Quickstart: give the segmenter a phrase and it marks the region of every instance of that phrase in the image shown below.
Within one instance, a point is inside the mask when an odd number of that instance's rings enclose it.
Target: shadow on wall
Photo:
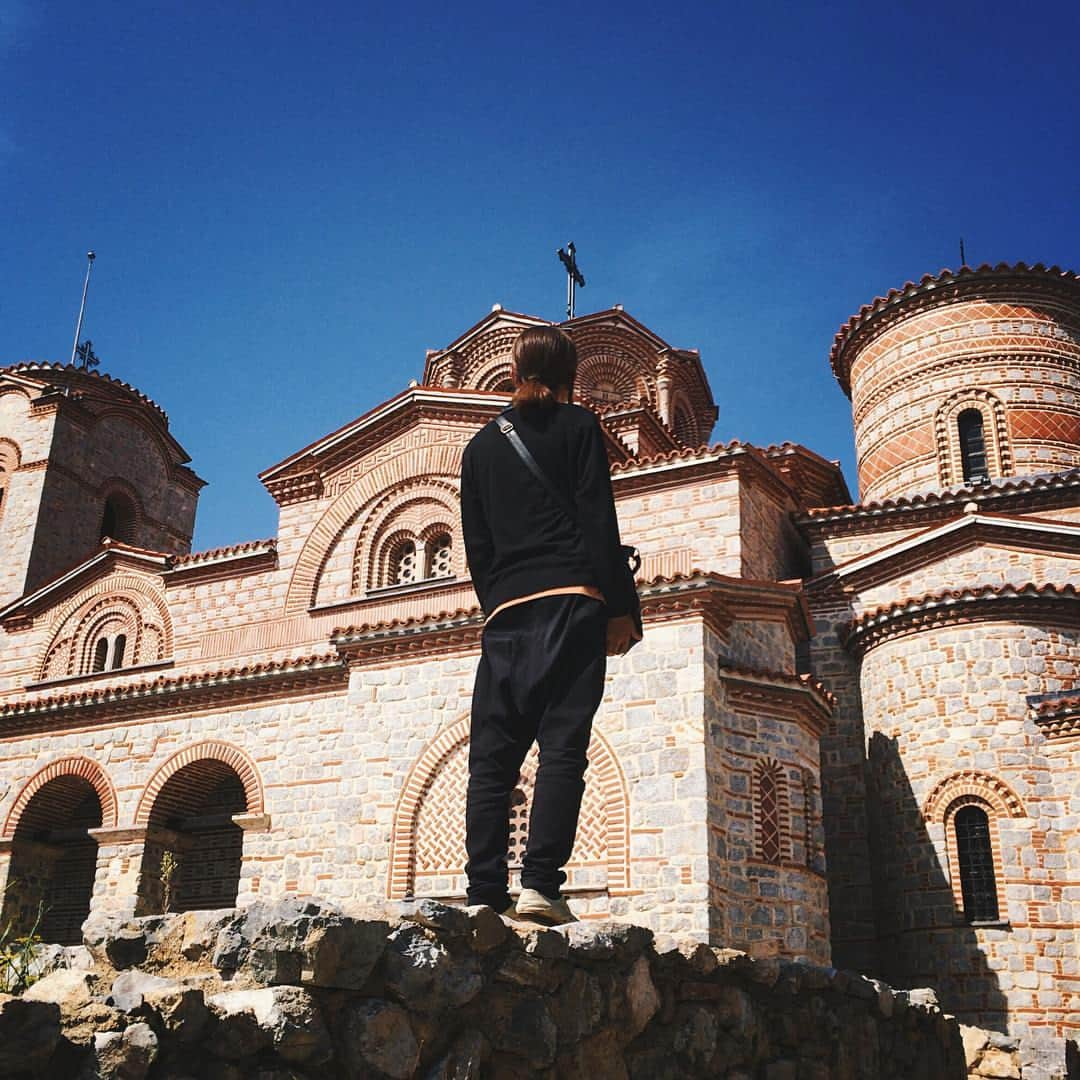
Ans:
[[[897,988],[934,987],[942,1007],[965,1023],[1003,1032],[1007,1031],[1007,1002],[979,944],[977,934],[957,907],[947,870],[943,867],[906,774],[896,740],[877,732],[870,738],[867,771],[875,903],[882,979]],[[1008,930],[989,927],[981,932],[1007,934]],[[998,884],[999,901],[1004,901],[1002,883]]]

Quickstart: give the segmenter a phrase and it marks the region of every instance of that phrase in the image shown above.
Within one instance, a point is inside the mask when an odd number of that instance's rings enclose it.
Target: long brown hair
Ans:
[[[578,364],[576,348],[568,336],[555,326],[538,326],[525,328],[516,339],[512,351],[518,382],[511,404],[516,408],[525,410],[554,408],[558,402],[554,391],[563,386],[572,389]]]

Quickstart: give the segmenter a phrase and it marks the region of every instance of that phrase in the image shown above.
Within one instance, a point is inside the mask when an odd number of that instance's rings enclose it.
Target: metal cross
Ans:
[[[572,241],[567,244],[566,250],[560,248],[557,253],[566,270],[568,276],[567,291],[567,315],[570,319],[574,318],[575,308],[575,286],[585,287],[586,282],[577,265],[576,258],[576,248]]]
[[[75,349],[76,356],[80,359],[82,370],[88,370],[99,365],[99,359],[93,351],[91,342],[88,338],[84,343]]]

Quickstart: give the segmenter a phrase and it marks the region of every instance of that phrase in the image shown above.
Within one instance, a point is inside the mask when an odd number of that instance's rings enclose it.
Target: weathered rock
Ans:
[[[105,1003],[125,1012],[133,1012],[143,1005],[144,994],[179,989],[180,984],[175,980],[163,978],[140,970],[129,970],[123,972],[114,979]]]
[[[648,959],[642,955],[635,960],[626,981],[626,994],[628,1018],[627,1034],[631,1039],[643,1031],[660,1007],[661,1001],[651,977]]]
[[[581,1042],[570,1051],[560,1055],[556,1062],[555,1072],[558,1077],[586,1077],[590,1080],[628,1080],[629,1075],[614,1031],[607,1030]]]
[[[404,918],[451,937],[461,937],[469,935],[471,931],[471,920],[466,909],[442,904],[432,899],[424,899],[418,900],[409,912],[405,913]]]
[[[363,922],[350,919],[345,919],[312,929],[302,945],[304,964],[299,981],[311,986],[349,990],[361,990],[387,947],[389,925],[385,920]]]
[[[146,1023],[136,1023],[120,1031],[100,1032],[94,1038],[94,1051],[98,1077],[102,1080],[144,1080],[158,1054],[158,1038]]]
[[[1021,1072],[1017,1055],[1006,1050],[990,1047],[985,1050],[978,1061],[976,1071],[971,1075],[994,1080],[1019,1080]]]
[[[939,1002],[936,992],[931,988],[918,988],[898,992],[896,996],[903,999],[909,1006],[935,1009],[939,1008]]]
[[[189,961],[198,961],[210,956],[215,949],[219,932],[236,916],[235,909],[216,909],[187,912],[183,914],[181,928],[180,954]]]
[[[486,905],[477,905],[464,908],[469,918],[470,928],[469,941],[473,950],[480,953],[486,953],[502,945],[510,932],[507,921],[492,908]]]
[[[551,1004],[551,1014],[558,1032],[558,1041],[560,1048],[572,1045],[596,1031],[604,1016],[605,1008],[605,997],[598,979],[583,969],[579,968],[573,970],[558,992]]]
[[[495,974],[496,979],[524,987],[531,987],[546,992],[552,992],[561,982],[561,975],[554,962],[541,959],[523,952],[508,952]]]
[[[623,962],[634,959],[653,943],[653,931],[632,924],[611,922],[601,923],[589,923],[577,922],[558,927],[556,931],[565,937],[569,946],[570,955],[592,960],[611,960]]]
[[[553,1063],[557,1047],[558,1032],[546,1002],[540,999],[503,996],[492,1000],[482,1019],[484,1032],[494,1046],[505,1053],[524,1059],[533,1067],[546,1068]]]
[[[406,1011],[394,1004],[381,1000],[367,1000],[350,1007],[343,1018],[342,1041],[347,1060],[355,1067],[354,1075],[363,1076],[362,1062],[396,1080],[404,1080],[413,1076],[419,1060],[419,1048]]]
[[[201,989],[189,987],[175,989],[151,990],[144,993],[144,1005],[158,1017],[163,1029],[176,1038],[179,1043],[190,1043],[200,1040],[210,1015]]]
[[[55,1002],[35,1001],[0,994],[0,1076],[22,1073],[43,1074],[60,1038],[61,1009]]]
[[[533,926],[526,924],[514,924],[513,929],[526,953],[541,959],[562,960],[569,956],[569,945],[565,935],[552,928]]]
[[[316,1002],[307,991],[298,987],[282,986],[258,992],[259,998],[253,1009],[261,1027],[270,1032],[274,1049],[285,1060],[294,1064],[312,1066],[324,1063],[331,1057],[332,1051],[330,1036]]]
[[[271,994],[272,990],[236,990],[213,995],[206,1002],[210,1013],[211,1021],[204,1047],[214,1056],[231,1061],[240,1061],[272,1046],[273,1034],[260,1025],[255,1013],[256,1002],[265,1007],[259,995]]]
[[[426,1074],[424,1080],[480,1080],[484,1066],[490,1057],[490,1046],[485,1038],[476,1030],[467,1030],[460,1035],[449,1050]]]
[[[69,969],[58,969],[32,984],[22,995],[22,1000],[57,1004],[63,1012],[75,1012],[91,1003],[93,998],[91,973],[84,971],[77,971]]]
[[[711,1010],[703,1006],[695,1005],[684,1009],[681,1022],[674,1035],[673,1045],[675,1050],[691,1069],[704,1071],[716,1049],[719,1032],[718,1023]]]
[[[476,960],[471,954],[455,959],[441,943],[427,935],[423,927],[406,924],[391,934],[388,940],[386,958],[386,985],[389,992],[408,1007],[422,1013],[433,1013],[445,1008],[458,1007],[473,999],[482,989],[483,978]]]

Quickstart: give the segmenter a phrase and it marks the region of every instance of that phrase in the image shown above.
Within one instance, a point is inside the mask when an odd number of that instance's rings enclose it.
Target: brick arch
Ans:
[[[455,478],[429,476],[408,484],[399,485],[384,494],[368,512],[357,538],[353,559],[352,583],[354,593],[383,584],[384,555],[388,539],[393,532],[404,530],[419,539],[430,524],[446,524],[454,541],[459,538],[452,523],[459,519],[459,490]],[[439,511],[421,512],[419,504]],[[462,568],[455,559],[459,572]],[[455,550],[462,545],[455,543]]]
[[[62,661],[65,674],[74,674],[73,667],[85,660],[87,638],[102,620],[125,609],[136,624],[129,645],[135,664],[154,662],[170,656],[172,648],[171,621],[166,603],[150,579],[132,574],[122,574],[105,578],[82,591],[60,610],[54,618],[46,647],[41,654],[38,678],[43,679],[60,677],[54,668]],[[153,656],[142,656],[148,642],[153,642]],[[65,660],[61,646],[67,649]]]
[[[672,394],[671,419],[669,426],[679,440],[687,446],[696,447],[700,444],[698,416],[684,390],[678,389]]]
[[[632,359],[624,354],[597,350],[580,359],[575,384],[575,392],[598,405],[609,408],[612,404],[626,405],[636,404],[638,399],[651,397],[650,388],[639,359]],[[610,382],[619,396],[618,402],[609,401],[594,395],[593,390],[601,382]]]
[[[264,799],[262,783],[254,762],[243,750],[231,744],[216,740],[210,740],[189,746],[175,753],[158,768],[143,791],[134,820],[135,826],[144,826],[148,824],[157,797],[168,780],[186,766],[207,760],[220,762],[232,768],[239,777],[244,789],[247,814],[260,814],[264,813]]]
[[[21,451],[19,446],[13,439],[0,437],[0,473],[10,473],[15,471],[21,463]]]
[[[69,663],[69,674],[84,674],[91,671],[93,655],[98,639],[110,624],[120,623],[127,638],[127,656],[138,658],[141,644],[142,621],[139,616],[138,606],[127,596],[107,596],[82,614],[73,634]]]
[[[417,824],[427,795],[448,766],[455,766],[460,784],[466,779],[469,730],[469,717],[463,717],[442,731],[423,751],[406,776],[395,812],[391,838],[391,853],[387,892],[389,899],[399,899],[406,896],[413,879],[417,850]],[[629,845],[629,797],[625,776],[614,752],[607,740],[594,728],[590,745],[588,778],[596,780],[587,786],[575,850],[597,848],[596,838],[581,835],[587,827],[589,790],[599,791],[603,805],[606,847],[607,889],[612,893],[627,890],[630,884]],[[527,757],[522,769],[528,782],[536,768]],[[462,809],[460,827],[464,829],[464,814]]]
[[[115,496],[119,496],[130,504],[131,514],[130,535],[113,537],[113,539],[128,543],[134,544],[141,533],[145,516],[141,500],[138,491],[132,484],[120,477],[111,477],[98,486],[98,494],[101,499],[103,512],[107,502]]]
[[[515,340],[525,327],[517,324],[510,325],[497,325],[468,343],[460,351],[463,363],[463,375],[462,384],[468,386],[480,386],[483,382],[490,381],[490,372],[494,369],[505,372],[504,378],[508,376],[510,368],[510,357]]]
[[[285,614],[299,614],[307,611],[315,602],[319,579],[326,561],[345,528],[355,519],[357,513],[387,490],[414,481],[416,477],[455,477],[459,475],[463,446],[445,443],[409,448],[362,475],[333,501],[313,528],[300,552],[290,581],[285,603]]]
[[[657,404],[656,372],[658,360],[654,347],[631,332],[603,327],[574,327],[570,334],[579,355],[579,374],[585,376],[594,364],[606,367],[613,362],[618,365],[618,369],[634,379],[636,395],[644,397],[654,408]]]
[[[47,647],[42,651],[38,678],[56,677],[50,674],[50,665],[56,649],[66,641],[72,643],[69,661],[78,655],[77,629],[85,625],[86,616],[93,610],[100,610],[100,600],[105,598],[128,603],[135,609],[139,623],[140,638],[145,630],[153,629],[161,634],[156,649],[157,655],[154,659],[168,658],[172,651],[172,627],[167,604],[158,590],[160,586],[156,580],[130,573],[109,576],[82,590],[58,611],[52,622]],[[148,620],[142,615],[147,605],[151,607],[155,618]],[[152,662],[147,659],[138,662]]]
[[[94,761],[86,757],[74,756],[56,760],[39,770],[25,785],[10,809],[0,839],[8,840],[12,839],[22,814],[35,794],[51,781],[65,777],[75,777],[87,781],[97,794],[101,808],[103,828],[115,828],[117,824],[117,798],[115,788],[104,770]]]
[[[477,380],[477,389],[494,392],[512,392],[505,389],[505,384],[510,383],[512,386],[512,362],[508,359],[486,370]]]
[[[1000,399],[990,391],[968,388],[953,394],[941,404],[935,414],[934,429],[940,479],[944,488],[964,485],[959,436],[956,426],[959,414],[968,409],[974,409],[982,413],[985,447],[991,476],[1007,476],[1013,473],[1005,407]]]
[[[941,823],[959,807],[955,805],[959,799],[973,799],[986,804],[997,817],[1016,818],[1028,817],[1021,800],[1007,784],[990,774],[975,770],[965,770],[954,773],[937,783],[923,804],[923,820]]]

